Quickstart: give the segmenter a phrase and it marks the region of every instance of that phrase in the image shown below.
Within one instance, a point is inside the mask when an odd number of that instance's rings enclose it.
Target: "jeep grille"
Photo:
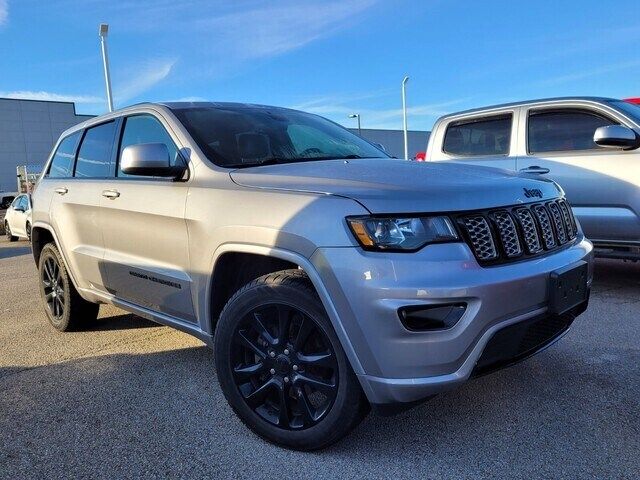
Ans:
[[[577,225],[570,206],[563,198],[553,201],[495,209],[456,216],[465,238],[479,262],[484,265],[509,262],[555,250],[574,240],[577,235]]]

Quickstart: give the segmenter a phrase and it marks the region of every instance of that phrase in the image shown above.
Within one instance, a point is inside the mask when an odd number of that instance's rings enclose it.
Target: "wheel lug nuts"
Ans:
[[[270,351],[272,352],[269,352],[270,357],[272,357],[272,358],[276,356],[274,355],[276,355],[274,351]]]
[[[273,369],[270,369],[270,372],[273,376],[276,372],[275,369],[271,368]]]
[[[293,365],[292,369],[295,371],[298,371],[298,367],[297,365]]]
[[[287,383],[289,382],[289,378],[288,377],[284,377],[284,382]]]
[[[285,355],[289,355],[289,353],[290,353],[288,349],[285,349],[284,352]]]

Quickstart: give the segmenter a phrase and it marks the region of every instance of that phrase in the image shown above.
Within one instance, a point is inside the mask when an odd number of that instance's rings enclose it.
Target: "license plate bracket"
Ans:
[[[584,260],[564,268],[551,272],[549,284],[549,312],[556,315],[561,315],[584,302],[588,299],[587,277],[588,275],[588,264]]]

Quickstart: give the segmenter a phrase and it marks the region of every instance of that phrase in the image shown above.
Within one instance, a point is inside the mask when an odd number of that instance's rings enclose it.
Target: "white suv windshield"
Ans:
[[[610,104],[628,116],[638,124],[640,124],[640,107],[639,105],[624,101],[611,101]]]
[[[318,116],[284,108],[236,105],[217,105],[212,107],[174,108],[174,112],[210,160],[217,165],[225,167],[246,167],[266,164],[335,159],[362,158],[390,158],[387,154],[363,139],[334,123]]]

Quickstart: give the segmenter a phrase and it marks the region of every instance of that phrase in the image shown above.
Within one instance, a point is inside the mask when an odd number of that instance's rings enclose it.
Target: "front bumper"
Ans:
[[[339,318],[339,328],[349,343],[344,350],[358,358],[351,358],[354,369],[370,402],[375,405],[415,402],[459,385],[471,377],[478,362],[491,338],[503,328],[538,317],[544,317],[547,312],[549,273],[582,260],[589,262],[588,285],[592,279],[592,244],[581,236],[575,243],[549,255],[521,262],[491,267],[480,267],[465,243],[430,245],[416,253],[394,253],[366,252],[358,248],[323,248],[316,251],[311,259],[322,280]],[[436,331],[410,331],[404,327],[398,315],[398,309],[405,306],[441,304],[463,301],[467,306],[465,314],[451,329]]]

